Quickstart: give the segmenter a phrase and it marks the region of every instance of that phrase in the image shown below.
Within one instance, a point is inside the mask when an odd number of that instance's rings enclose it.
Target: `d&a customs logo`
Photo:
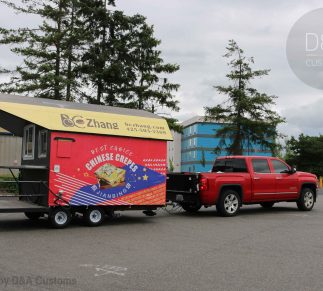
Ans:
[[[108,129],[119,130],[119,126],[117,122],[109,122],[98,120],[94,118],[85,118],[80,115],[75,115],[71,116],[66,114],[61,114],[61,121],[63,126],[66,127],[87,128],[99,128]]]
[[[323,8],[317,9],[307,13],[297,20],[291,29],[288,36],[286,47],[287,58],[290,66],[293,71],[298,78],[309,86],[319,89],[323,89]]]

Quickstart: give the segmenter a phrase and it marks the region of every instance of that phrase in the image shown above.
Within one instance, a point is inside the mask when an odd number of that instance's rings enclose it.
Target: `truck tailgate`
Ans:
[[[199,175],[195,173],[167,173],[166,192],[166,200],[171,202],[188,203],[190,204],[199,201]]]

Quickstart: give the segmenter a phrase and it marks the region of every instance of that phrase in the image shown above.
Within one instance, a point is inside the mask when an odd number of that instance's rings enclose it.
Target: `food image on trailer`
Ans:
[[[166,201],[166,145],[164,141],[122,137],[104,136],[65,133],[59,132],[53,132],[51,136],[52,152],[50,163],[50,188],[54,192],[59,193],[63,199],[60,200],[61,205],[68,204],[73,206],[90,205],[126,205],[164,205]],[[55,196],[49,195],[49,205],[56,205]]]
[[[125,176],[126,170],[121,168],[116,167],[112,164],[106,163],[97,170],[95,172],[95,176],[99,179],[100,189],[104,189],[119,186],[124,186],[125,184]]]

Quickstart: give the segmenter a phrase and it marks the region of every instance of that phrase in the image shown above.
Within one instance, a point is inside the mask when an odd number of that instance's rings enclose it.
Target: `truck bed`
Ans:
[[[199,179],[199,175],[196,173],[167,173],[166,192],[166,198],[167,202],[176,202],[184,204],[190,204],[198,201],[199,197],[199,185],[198,183]]]

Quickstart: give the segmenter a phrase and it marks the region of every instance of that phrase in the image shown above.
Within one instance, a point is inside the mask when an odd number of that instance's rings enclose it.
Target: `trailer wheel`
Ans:
[[[59,229],[65,228],[70,224],[71,220],[71,213],[68,209],[64,208],[55,208],[50,214],[50,220],[52,227]]]
[[[241,201],[239,194],[234,190],[228,189],[229,190],[224,191],[220,197],[220,198],[217,205],[217,209],[219,212],[221,216],[226,216],[228,217],[237,215],[240,209]]]
[[[39,212],[26,212],[24,213],[27,218],[34,221],[39,219],[39,218],[43,216],[43,214]]]
[[[309,211],[313,208],[315,201],[314,191],[312,189],[308,188],[303,188],[299,199],[297,202],[297,206],[299,210],[305,211]]]
[[[201,205],[199,204],[184,204],[182,205],[181,205],[184,210],[189,213],[195,213],[199,211],[201,207]]]
[[[103,223],[105,215],[104,211],[99,207],[92,207],[87,209],[86,209],[83,215],[83,217],[85,221],[88,226],[98,226]]]

